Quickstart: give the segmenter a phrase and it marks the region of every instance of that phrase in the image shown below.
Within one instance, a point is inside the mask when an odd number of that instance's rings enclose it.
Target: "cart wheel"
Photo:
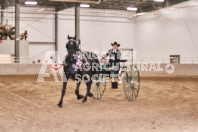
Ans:
[[[127,72],[126,71],[123,79],[124,91],[125,95],[129,102],[130,101],[135,101],[138,96],[140,88],[140,79],[139,72],[136,66],[131,66],[131,70]]]
[[[95,77],[93,80],[92,89],[93,94],[93,98],[96,100],[100,99],[103,95],[106,88],[106,77],[102,75],[99,75],[99,77]]]
[[[8,35],[11,40],[14,40],[15,38],[15,27],[11,27],[8,31]]]

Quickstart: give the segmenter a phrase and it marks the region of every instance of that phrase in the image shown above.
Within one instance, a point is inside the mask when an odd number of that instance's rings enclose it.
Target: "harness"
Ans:
[[[82,59],[80,55],[78,55],[77,58],[78,58],[76,62],[76,66],[78,66],[82,71],[83,67],[82,69],[83,64]]]
[[[93,60],[92,56],[90,59],[87,55],[87,52],[84,52],[80,51],[79,54],[73,54],[71,55],[70,53],[70,56],[67,56],[65,61],[65,65],[71,68],[75,69],[86,70],[87,68],[87,71],[90,67],[92,62],[90,61],[94,61]]]

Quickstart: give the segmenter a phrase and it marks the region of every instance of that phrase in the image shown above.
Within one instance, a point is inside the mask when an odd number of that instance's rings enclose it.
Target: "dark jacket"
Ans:
[[[109,50],[105,56],[105,57],[110,56],[110,60],[108,61],[113,62],[119,62],[120,58],[121,58],[121,54],[119,50],[115,50],[117,51],[115,53],[113,49],[112,49],[110,50]],[[112,60],[112,58],[113,58],[113,59]]]
[[[115,50],[117,51],[115,53],[113,49],[109,50],[105,56],[105,57],[110,56],[109,63],[105,64],[110,67],[112,66],[116,66],[118,68],[114,70],[112,74],[118,74],[119,72],[120,66],[119,61],[120,63],[121,54],[119,50]]]

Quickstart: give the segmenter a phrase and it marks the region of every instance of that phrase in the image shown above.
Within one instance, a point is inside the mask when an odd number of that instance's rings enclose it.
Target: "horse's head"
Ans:
[[[73,55],[73,52],[75,55],[76,51],[80,51],[79,45],[76,41],[76,36],[74,37],[70,37],[68,34],[68,40],[69,40],[67,44],[66,45],[67,50],[70,55]],[[80,41],[79,40],[79,42],[80,42]]]

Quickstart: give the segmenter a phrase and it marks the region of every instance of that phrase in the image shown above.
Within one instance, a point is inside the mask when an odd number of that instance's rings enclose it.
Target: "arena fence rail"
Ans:
[[[168,58],[164,59],[144,58],[143,58],[139,60],[134,60],[136,65],[140,64],[139,69],[141,76],[144,75],[168,75],[172,76],[177,75],[196,76],[198,76],[198,58],[181,58],[180,63],[180,64],[173,63],[172,65],[174,66],[174,72],[170,74],[171,73],[167,73],[167,66],[170,62],[170,60]],[[6,59],[8,58],[2,58],[1,56],[0,61],[0,75],[38,75],[40,71],[42,65],[43,59],[42,57],[32,58],[20,58],[18,62],[14,57],[12,62],[8,62]],[[47,66],[46,73],[52,73],[52,69],[46,64]],[[154,65],[154,67],[160,67],[163,70],[158,71],[154,68],[154,69],[150,67]],[[64,60],[63,57],[62,60]]]

